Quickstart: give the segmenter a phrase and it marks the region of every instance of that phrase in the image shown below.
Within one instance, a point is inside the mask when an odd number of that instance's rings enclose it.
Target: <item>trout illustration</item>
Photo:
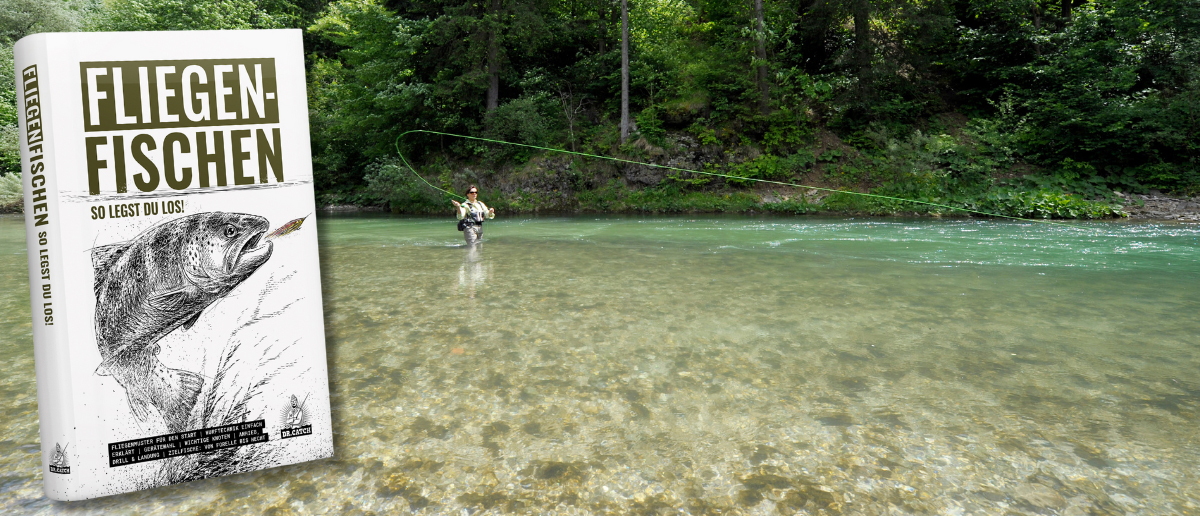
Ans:
[[[265,218],[248,214],[209,212],[179,218],[149,229],[128,242],[97,247],[92,250],[96,300],[96,332],[99,350],[103,359],[96,374],[113,376],[125,389],[130,407],[140,420],[148,421],[152,405],[172,432],[184,431],[205,380],[200,375],[184,370],[167,368],[157,357],[160,351],[159,340],[178,328],[191,329],[206,308],[229,293],[266,262],[272,253],[273,244],[263,238],[270,225]]]

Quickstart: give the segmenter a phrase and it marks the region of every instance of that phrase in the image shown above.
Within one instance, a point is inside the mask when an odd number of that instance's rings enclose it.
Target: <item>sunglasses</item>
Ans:
[[[477,194],[478,192],[473,190],[472,191],[468,191],[467,194]]]

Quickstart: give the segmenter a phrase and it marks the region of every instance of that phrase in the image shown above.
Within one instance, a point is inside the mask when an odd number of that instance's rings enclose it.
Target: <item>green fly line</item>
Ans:
[[[834,193],[840,193],[926,205],[974,214],[1030,222],[1049,224],[1079,229],[1074,225],[1046,220],[1023,218],[930,202],[869,193],[865,193],[804,185],[786,182],[744,177],[713,172],[707,172],[619,158],[513,142],[427,130],[410,130],[399,135],[395,141],[396,150],[405,166],[419,179],[431,188],[456,198],[467,200],[464,196],[458,195],[438,187],[425,180],[409,163],[400,150],[400,139],[409,134],[416,133],[424,133],[534,149],[612,161],[646,166],[688,173],[733,179],[741,181],[751,181],[797,188],[803,188]]]

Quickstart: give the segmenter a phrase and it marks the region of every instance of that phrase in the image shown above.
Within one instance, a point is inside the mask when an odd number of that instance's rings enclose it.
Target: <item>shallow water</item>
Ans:
[[[499,219],[485,228],[485,245],[468,251],[449,220],[379,217],[326,217],[320,221],[336,459],[65,505],[42,498],[23,230],[20,219],[0,216],[0,348],[0,508],[2,513],[389,513],[410,510],[432,514],[470,512],[831,514],[840,513],[1193,514],[1200,510],[1200,225],[1100,223],[1065,226],[956,220],[693,217]]]

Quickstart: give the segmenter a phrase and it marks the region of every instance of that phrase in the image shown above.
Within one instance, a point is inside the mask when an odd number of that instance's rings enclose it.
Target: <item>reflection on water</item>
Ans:
[[[469,299],[475,299],[476,290],[483,286],[490,273],[490,265],[483,260],[483,243],[478,243],[464,246],[463,261],[458,273],[459,287],[459,292],[467,295]]]
[[[994,222],[878,219],[582,218],[510,220],[491,224],[484,248],[467,249],[445,220],[350,217],[321,220],[322,256],[337,456],[332,460],[68,505],[52,504],[41,497],[22,232],[15,219],[0,219],[0,259],[5,272],[0,290],[0,359],[12,365],[0,384],[0,513],[66,512],[207,513],[216,509],[279,513],[508,512],[542,513],[845,514],[918,513],[981,514],[1187,514],[1200,512],[1200,320],[1200,227],[1092,223],[1074,228]]]

